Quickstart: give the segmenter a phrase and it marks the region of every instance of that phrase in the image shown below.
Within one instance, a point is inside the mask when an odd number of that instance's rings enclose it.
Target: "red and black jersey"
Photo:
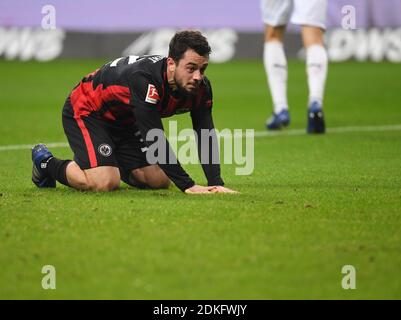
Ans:
[[[99,69],[83,78],[70,94],[70,98],[74,113],[74,117],[94,116],[103,120],[109,126],[130,126],[134,125],[140,130],[142,137],[146,137],[149,130],[157,128],[163,130],[161,118],[168,117],[181,113],[190,112],[194,129],[198,136],[198,150],[201,154],[201,129],[214,129],[211,111],[212,107],[212,89],[209,81],[205,76],[196,95],[191,95],[171,88],[167,80],[167,58],[160,56],[127,56],[115,60],[106,64]],[[194,185],[194,181],[188,176],[174,156],[174,163],[158,164],[168,176],[182,191]],[[220,175],[220,164],[212,164],[211,154],[218,151],[218,146],[211,143],[213,139],[209,139],[209,163],[202,162],[202,166],[208,181],[209,185],[224,185]],[[166,140],[167,154],[174,153]],[[149,146],[152,142],[144,141]]]

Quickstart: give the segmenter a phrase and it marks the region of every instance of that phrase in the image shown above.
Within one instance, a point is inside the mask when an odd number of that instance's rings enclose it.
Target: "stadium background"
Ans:
[[[1,36],[0,55],[8,59],[18,59],[25,60],[34,59],[47,61],[58,58],[111,58],[124,54],[166,54],[168,41],[178,28],[195,28],[203,30],[208,35],[214,50],[212,61],[223,62],[240,58],[256,59],[261,57],[262,49],[261,33],[263,28],[258,0],[233,2],[228,0],[205,0],[200,7],[193,1],[171,0],[167,5],[161,0],[144,3],[137,1],[122,0],[116,1],[112,9],[107,2],[91,0],[81,1],[78,8],[76,1],[13,1],[5,0],[0,5],[0,32]],[[372,0],[329,0],[327,25],[329,31],[326,38],[331,61],[343,61],[351,59],[401,62],[401,45],[400,41],[401,5],[399,0],[376,1]],[[291,58],[300,54],[301,42],[296,34],[299,30],[291,25],[289,29],[293,32],[287,37],[287,53]],[[42,21],[47,12],[44,6],[52,4],[56,11],[56,30],[51,32],[42,29]],[[355,30],[343,30],[342,24],[347,12],[347,5],[355,8]]]
[[[299,30],[291,24],[286,40],[286,50],[289,57],[289,98],[293,121],[291,128],[278,134],[264,134],[264,122],[272,109],[262,62],[263,31],[258,0],[247,1],[207,0],[200,2],[177,0],[131,1],[126,0],[104,1],[21,1],[1,0],[0,6],[0,112],[2,119],[0,130],[0,299],[26,298],[219,299],[308,299],[401,298],[401,280],[399,270],[401,251],[401,170],[401,0],[329,0],[327,43],[330,61],[325,104],[328,132],[324,137],[308,137],[305,132],[307,88]],[[205,199],[184,197],[176,188],[166,191],[138,191],[123,187],[121,191],[109,194],[82,194],[60,186],[55,190],[36,190],[30,181],[30,145],[39,142],[50,143],[59,157],[71,157],[61,126],[60,111],[65,97],[80,78],[111,59],[127,54],[165,54],[168,42],[175,31],[184,28],[196,28],[205,32],[213,49],[208,75],[214,85],[215,103],[215,122],[219,128],[253,128],[261,136],[255,139],[255,172],[250,176],[235,176],[233,166],[223,165],[223,174],[228,186],[242,192],[239,196],[220,196]],[[344,290],[341,286],[343,265],[355,265],[357,272],[357,290]],[[43,290],[41,267],[50,264],[57,269],[57,290]],[[345,14],[342,10],[346,5],[355,7],[356,23],[354,30],[346,30],[341,26]],[[44,29],[42,23],[48,11],[41,11],[47,5],[55,6],[56,29]],[[201,183],[204,178],[199,167],[188,166],[188,171]],[[182,116],[177,118],[182,129],[191,124]]]

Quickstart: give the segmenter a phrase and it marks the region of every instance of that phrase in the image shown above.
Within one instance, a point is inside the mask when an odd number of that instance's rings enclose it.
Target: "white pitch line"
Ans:
[[[392,125],[370,126],[358,126],[340,127],[326,128],[327,133],[336,133],[359,132],[369,132],[392,131],[401,131],[401,123],[396,125]],[[302,135],[306,134],[306,129],[291,129],[293,130],[273,131],[256,131],[254,135],[256,137],[276,136],[291,135]]]
[[[28,145],[29,144],[21,145],[10,145],[0,146],[0,152],[2,151],[21,150],[30,149],[36,144],[35,143]],[[57,142],[53,143],[46,143],[46,147],[47,146],[50,148],[57,148],[61,147],[62,148],[67,147],[70,145],[68,143],[64,142]]]
[[[401,124],[397,124],[395,125],[369,126],[360,126],[340,127],[328,128],[326,132],[330,134],[335,133],[360,132],[369,132],[392,131],[401,131]],[[267,137],[284,136],[288,136],[305,135],[306,133],[305,129],[291,129],[293,130],[273,131],[254,131],[254,137]],[[23,150],[31,149],[34,144],[7,145],[0,146],[0,152],[4,151]],[[69,146],[69,144],[65,142],[55,142],[53,143],[45,143],[50,148],[64,148]],[[236,135],[235,133],[234,138],[241,138],[246,136],[244,135]],[[223,134],[221,137],[228,136]],[[175,139],[168,139],[171,140],[177,140]]]

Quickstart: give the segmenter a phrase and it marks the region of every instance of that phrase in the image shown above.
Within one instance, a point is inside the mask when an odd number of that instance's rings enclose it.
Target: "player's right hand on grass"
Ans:
[[[210,186],[206,187],[198,185],[197,185],[192,186],[192,187],[185,190],[185,193],[190,194],[210,194],[215,192],[213,191],[217,188],[214,186]]]

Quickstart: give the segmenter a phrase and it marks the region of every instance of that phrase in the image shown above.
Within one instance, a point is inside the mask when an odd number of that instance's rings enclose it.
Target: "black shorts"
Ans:
[[[119,127],[99,118],[96,114],[92,114],[74,118],[74,112],[69,97],[65,103],[62,114],[62,119],[64,131],[68,139],[69,144],[74,154],[74,160],[82,170],[103,166],[109,166],[118,167],[124,181],[131,170],[151,165],[146,160],[145,146],[139,131],[133,126],[121,126]]]

